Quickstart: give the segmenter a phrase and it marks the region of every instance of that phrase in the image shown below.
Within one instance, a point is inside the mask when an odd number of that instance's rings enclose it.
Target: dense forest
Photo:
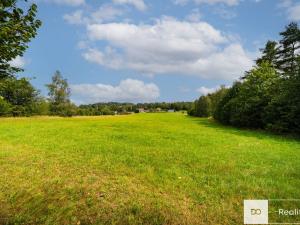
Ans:
[[[278,132],[287,132],[300,133],[300,31],[297,23],[290,23],[280,34],[281,38],[279,42],[273,41],[268,41],[263,49],[261,49],[262,56],[256,60],[256,64],[252,70],[245,72],[245,75],[238,80],[229,89],[223,86],[215,92],[201,97],[194,103],[193,107],[189,112],[190,115],[202,117],[212,116],[221,123],[241,127],[266,129]]]

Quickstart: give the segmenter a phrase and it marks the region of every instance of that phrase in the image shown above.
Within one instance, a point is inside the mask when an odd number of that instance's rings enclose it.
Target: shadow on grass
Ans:
[[[300,136],[295,134],[285,134],[273,133],[270,131],[259,129],[240,128],[236,127],[223,125],[212,118],[199,118],[190,116],[186,116],[187,120],[193,121],[204,127],[211,128],[212,128],[220,132],[224,132],[229,133],[235,135],[247,137],[252,137],[260,139],[264,139],[267,138],[273,140],[282,142],[283,141],[291,141],[300,142]]]

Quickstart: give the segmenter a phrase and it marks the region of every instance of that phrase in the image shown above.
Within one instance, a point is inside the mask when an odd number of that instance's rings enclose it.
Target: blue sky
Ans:
[[[23,58],[16,59],[13,63],[24,67],[25,71],[22,76],[36,77],[31,82],[46,95],[45,84],[50,82],[51,77],[56,70],[60,70],[64,77],[68,79],[72,92],[72,100],[79,104],[84,103],[115,101],[125,102],[188,101],[193,100],[202,94],[206,94],[222,84],[229,85],[253,65],[253,60],[259,55],[259,48],[263,47],[267,39],[278,40],[278,33],[291,21],[300,21],[300,1],[292,0],[156,0],[44,0],[37,0],[39,13],[38,17],[44,22],[36,38],[31,42],[28,50]]]

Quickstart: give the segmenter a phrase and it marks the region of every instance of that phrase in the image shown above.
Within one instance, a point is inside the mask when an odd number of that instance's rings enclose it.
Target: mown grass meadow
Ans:
[[[162,113],[158,114],[140,114],[125,116],[58,118],[54,117],[24,118],[0,118],[0,224],[148,224],[243,224],[243,199],[249,199],[300,198],[300,142],[296,139],[278,136],[258,131],[241,130],[222,126],[208,119],[193,118],[179,113]]]

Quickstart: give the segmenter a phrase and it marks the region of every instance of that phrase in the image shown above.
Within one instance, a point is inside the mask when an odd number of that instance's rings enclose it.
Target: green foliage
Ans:
[[[270,103],[274,95],[278,92],[278,88],[280,81],[280,76],[273,67],[268,63],[263,63],[258,66],[247,73],[243,80],[243,82],[235,83],[219,104],[215,113],[215,118],[223,123],[241,127],[262,128],[266,128],[266,109]]]
[[[209,97],[207,96],[202,96],[197,100],[195,101],[194,116],[201,117],[208,117],[210,116],[211,108],[211,101]]]
[[[4,99],[4,98],[0,96],[0,116],[7,116],[11,115],[12,108],[11,104],[10,104],[5,100]]]
[[[229,115],[229,118],[223,115],[224,119],[225,117],[224,123],[229,123],[233,125],[242,127],[263,128],[265,127],[264,120],[264,111],[267,106],[271,100],[272,96],[276,93],[278,86],[279,76],[275,70],[270,64],[266,63],[262,63],[261,65],[255,68],[248,72],[244,79],[242,83],[235,87],[233,91],[228,94],[232,97],[227,97],[228,101],[223,107],[218,108],[218,110],[224,111],[227,116]],[[224,120],[219,120],[222,122]],[[221,103],[224,104],[224,101]]]
[[[213,93],[209,94],[205,96],[201,96],[199,99],[194,102],[194,106],[188,111],[189,115],[200,117],[207,117],[212,116],[215,114],[217,106],[227,92],[227,89],[223,84],[220,88]]]
[[[210,116],[213,116],[215,114],[217,107],[219,103],[223,98],[226,94],[228,90],[228,88],[227,88],[223,85],[221,85],[221,87],[213,93],[209,94],[208,93],[208,98],[209,96],[211,102],[210,107]]]
[[[266,109],[265,116],[265,120],[268,129],[273,130],[280,132],[295,132],[300,133],[300,91],[299,93],[300,87],[300,72],[297,73],[299,74],[291,76],[289,79],[282,79],[280,84],[277,90],[277,94],[273,96],[271,101]]]
[[[103,116],[104,115],[114,115],[114,112],[110,110],[110,108],[106,106],[101,110]]]
[[[49,97],[50,107],[50,112],[52,115],[67,116],[71,116],[75,114],[76,112],[76,106],[73,105],[70,101],[70,89],[67,80],[63,78],[60,72],[56,71],[52,78],[52,83],[46,85],[49,91],[48,93]]]
[[[37,99],[33,104],[32,109],[33,107],[33,111],[32,115],[40,115],[44,116],[45,115],[49,115],[50,113],[50,106],[49,102],[45,99],[41,97]]]
[[[0,97],[1,95],[0,104],[0,116],[28,116],[34,114],[38,93],[30,83],[28,79],[24,78],[19,79],[14,76],[16,72],[22,71],[22,69],[10,66],[10,62],[17,57],[23,55],[28,46],[29,41],[36,36],[37,30],[41,25],[41,21],[36,19],[37,8],[36,4],[31,4],[26,10],[18,7],[17,0],[1,0],[0,3]],[[25,6],[27,4],[21,4]]]
[[[0,96],[2,96],[4,100],[10,104],[11,106],[11,112],[13,116],[28,116],[32,114],[33,112],[33,106],[35,103],[38,97],[39,93],[31,84],[28,79],[24,78],[19,79],[12,77],[0,80]]]
[[[27,45],[30,40],[36,36],[37,30],[41,25],[41,21],[36,19],[37,8],[36,4],[32,4],[28,9],[25,14],[22,8],[17,7],[17,0],[1,0],[0,3],[0,79],[6,78],[6,77],[14,75],[14,73],[20,71],[20,68],[13,67],[8,63],[14,59],[18,56],[22,56],[28,46]]]
[[[78,108],[78,112],[77,110],[78,115],[89,115],[87,116],[96,115],[114,115],[116,111],[119,114],[123,114],[138,113],[141,108],[150,112],[164,112],[173,109],[176,111],[189,111],[192,107],[193,103],[191,102],[175,102],[169,103],[165,102],[147,103],[140,103],[136,104],[130,103],[122,103],[110,102],[108,103],[98,103],[87,105],[80,105]]]
[[[220,101],[216,108],[216,110],[214,113],[214,118],[223,123],[228,125],[231,124],[231,116],[233,111],[236,110],[235,105],[234,99],[238,96],[240,90],[241,84],[240,82],[235,82],[232,87],[231,87]]]
[[[210,105],[211,114],[219,121],[223,123],[240,127],[260,128],[267,129],[278,132],[289,132],[300,133],[300,52],[300,31],[296,23],[291,23],[280,34],[282,38],[279,43],[272,41],[268,41],[265,48],[261,49],[263,55],[256,60],[256,67],[245,73],[241,80],[235,83],[229,90],[225,90],[218,96],[218,92],[202,97],[196,103],[190,114],[197,116],[206,116],[208,107]],[[217,96],[218,101],[214,100],[214,96]],[[207,103],[210,98],[210,104]]]
[[[277,61],[276,63],[279,70],[284,73],[284,75],[288,77],[289,76],[296,73],[297,71],[297,51],[299,57],[299,53],[298,49],[300,48],[300,31],[298,25],[298,24],[293,22],[286,26],[285,31],[281,32],[280,34],[282,38],[280,41],[280,45],[277,56]]]
[[[278,52],[279,51],[277,47],[277,42],[273,41],[268,41],[266,44],[265,48],[261,49],[260,49],[262,53],[262,56],[256,60],[256,64],[259,65],[263,64],[262,63],[266,62],[270,64],[274,67],[276,67],[277,62],[277,58]]]

